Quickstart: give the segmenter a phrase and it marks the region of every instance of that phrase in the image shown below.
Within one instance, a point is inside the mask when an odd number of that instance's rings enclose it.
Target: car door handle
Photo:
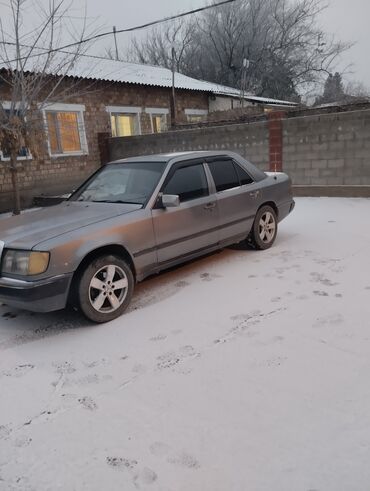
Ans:
[[[249,193],[250,197],[255,198],[257,198],[259,196],[260,192],[261,191],[257,190]]]
[[[204,209],[207,210],[211,210],[215,208],[216,207],[216,203],[214,201],[213,203],[209,203],[204,206]]]

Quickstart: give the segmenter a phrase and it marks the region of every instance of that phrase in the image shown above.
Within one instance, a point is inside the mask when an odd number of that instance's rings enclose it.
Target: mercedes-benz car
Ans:
[[[88,319],[98,323],[112,320],[121,315],[129,305],[136,282],[167,268],[230,245],[241,242],[261,250],[271,247],[276,238],[278,225],[294,208],[290,179],[285,173],[265,173],[238,155],[231,152],[186,152],[145,156],[115,161],[102,167],[74,192],[64,203],[0,220],[0,252],[1,258],[0,301],[8,305],[39,312],[47,312],[62,309],[71,304],[79,308]]]

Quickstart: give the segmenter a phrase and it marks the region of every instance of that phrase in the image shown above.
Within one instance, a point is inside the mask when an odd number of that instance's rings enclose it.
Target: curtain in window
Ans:
[[[156,133],[160,133],[167,130],[166,116],[164,115],[154,115],[152,116],[153,126],[153,132]]]
[[[78,124],[78,118],[77,113],[71,112],[59,112],[58,115],[58,120],[62,145],[62,150],[67,153],[81,150],[81,145]]]
[[[50,148],[52,154],[61,153],[65,153],[81,151],[81,145],[78,118],[78,113],[74,112],[47,112],[47,119],[49,138]]]
[[[111,116],[112,130],[112,136],[131,136],[137,134],[137,131],[135,131],[135,123],[137,119],[137,115],[115,114]]]

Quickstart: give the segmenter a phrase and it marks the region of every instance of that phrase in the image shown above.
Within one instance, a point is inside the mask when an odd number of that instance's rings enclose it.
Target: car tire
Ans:
[[[122,315],[130,303],[134,287],[134,279],[132,271],[126,261],[119,257],[112,255],[106,255],[94,259],[83,271],[80,277],[77,287],[77,293],[78,305],[83,314],[90,320],[96,323],[104,323],[115,319]]]
[[[265,250],[271,247],[276,239],[278,228],[278,224],[276,212],[271,206],[265,205],[258,210],[254,221],[252,229],[247,239],[247,243],[257,250]]]

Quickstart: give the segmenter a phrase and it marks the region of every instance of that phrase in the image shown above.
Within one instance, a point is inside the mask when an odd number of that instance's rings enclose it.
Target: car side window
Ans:
[[[240,186],[239,179],[232,160],[225,160],[227,159],[207,163],[211,172],[215,183],[217,192],[226,191],[224,190],[235,188]]]
[[[249,174],[242,168],[238,165],[239,164],[234,163],[239,179],[240,183],[240,185],[244,185],[253,183],[253,180]]]
[[[183,167],[176,170],[173,175],[163,189],[163,193],[166,194],[179,195],[180,203],[209,195],[208,185],[206,175],[204,170],[203,163],[194,165]]]

